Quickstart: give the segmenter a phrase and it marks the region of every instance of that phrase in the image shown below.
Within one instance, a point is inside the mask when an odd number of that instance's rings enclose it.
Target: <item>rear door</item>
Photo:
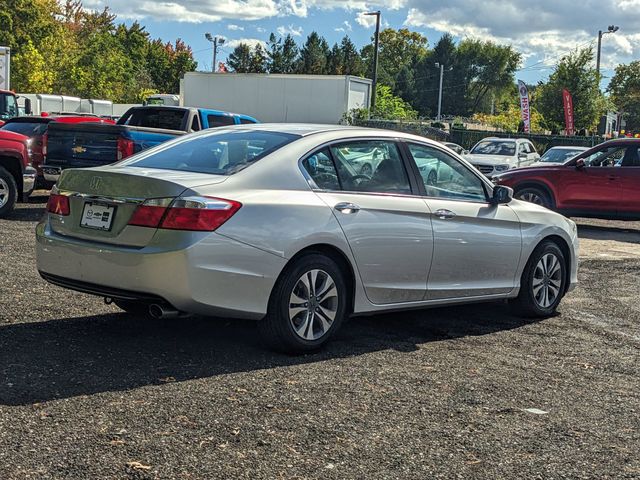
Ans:
[[[449,299],[509,293],[514,287],[521,253],[521,235],[519,219],[508,205],[493,205],[488,202],[488,187],[480,178],[461,162],[443,150],[427,144],[408,143],[407,146],[422,180],[424,200],[429,207],[434,238],[433,258],[427,285],[427,299]],[[439,165],[439,178],[434,184],[429,171],[420,167],[434,164],[434,158]]]
[[[619,215],[634,218],[640,218],[640,147],[633,145],[628,147],[622,160],[619,173],[622,190],[622,197],[619,209]]]
[[[426,289],[426,281],[431,261],[433,241],[428,207],[419,196],[415,195],[407,174],[406,167],[396,142],[385,139],[370,139],[336,143],[307,157],[302,164],[312,180],[317,194],[330,207],[343,230],[350,246],[368,298],[373,304],[390,304],[423,300]],[[354,169],[347,158],[360,153],[374,150],[380,152],[381,160],[370,176],[361,174]]]

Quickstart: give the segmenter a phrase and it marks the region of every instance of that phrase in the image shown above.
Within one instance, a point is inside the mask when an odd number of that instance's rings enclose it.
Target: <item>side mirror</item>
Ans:
[[[528,158],[528,154],[523,152],[521,152],[520,154],[519,152],[518,158],[521,159],[526,159]]]
[[[580,170],[586,167],[586,164],[584,159],[580,158],[581,159],[576,160],[575,167],[576,169]]]
[[[467,155],[471,152],[468,150],[463,150],[462,153],[462,155]]]
[[[493,190],[493,193],[491,201],[492,204],[508,204],[513,200],[513,196],[514,192],[512,188],[501,185],[496,185]]]

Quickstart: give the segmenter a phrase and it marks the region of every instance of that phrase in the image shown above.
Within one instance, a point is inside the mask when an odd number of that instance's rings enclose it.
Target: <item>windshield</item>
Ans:
[[[47,128],[47,123],[43,122],[9,122],[2,126],[1,129],[18,133],[30,137],[41,135],[43,135]]]
[[[515,156],[515,142],[509,141],[491,140],[493,141],[482,141],[474,146],[470,153],[484,155],[490,155]]]
[[[163,169],[222,175],[230,175],[243,169],[267,155],[298,138],[298,135],[277,132],[257,131],[246,131],[230,132],[225,132],[194,137],[188,136],[144,153],[122,163],[128,166]]]
[[[563,163],[583,152],[586,149],[556,149],[552,148],[546,152],[539,160],[540,162],[559,163]]]

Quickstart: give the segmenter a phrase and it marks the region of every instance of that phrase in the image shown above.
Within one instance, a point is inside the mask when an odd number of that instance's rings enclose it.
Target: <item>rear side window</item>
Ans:
[[[233,116],[217,115],[209,115],[207,116],[209,128],[221,127],[222,126],[234,125],[235,121]]]
[[[119,120],[118,124],[142,127],[175,130],[182,130],[185,116],[189,112],[179,109],[172,109],[143,108],[134,110],[130,115],[127,115]]]
[[[186,137],[158,146],[122,163],[122,165],[222,175],[230,175],[239,171],[298,138],[300,136],[281,132],[253,131],[228,132],[222,133],[211,133],[193,138]]]
[[[10,122],[1,127],[3,128],[1,129],[10,131],[24,135],[30,137],[34,136],[43,135],[47,128],[48,123],[40,122]]]
[[[240,124],[255,124],[256,122],[252,120],[246,118],[242,118],[241,116],[240,120]]]
[[[337,172],[330,156],[329,150],[325,148],[306,158],[302,163],[303,167],[319,188],[323,190],[340,190],[340,185]]]

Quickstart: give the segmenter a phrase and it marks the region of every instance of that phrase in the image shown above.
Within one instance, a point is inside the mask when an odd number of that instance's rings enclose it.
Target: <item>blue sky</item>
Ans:
[[[204,37],[205,32],[224,37],[227,42],[220,53],[223,60],[238,42],[267,41],[270,32],[285,34],[290,32],[300,44],[315,29],[332,44],[347,34],[360,47],[369,42],[374,29],[370,23],[374,17],[362,17],[362,11],[381,9],[384,26],[395,28],[406,27],[424,34],[432,46],[444,32],[450,32],[458,39],[469,37],[487,39],[512,45],[523,54],[523,65],[516,77],[531,83],[547,77],[561,57],[576,47],[595,44],[598,29],[606,30],[609,24],[620,25],[619,32],[603,37],[603,86],[612,74],[615,65],[640,58],[640,0],[583,0],[577,8],[575,0],[516,0],[510,1],[486,0],[481,3],[468,0],[185,0],[180,2],[144,0],[84,0],[85,7],[98,9],[108,5],[124,22],[139,20],[153,36],[169,41],[179,37],[191,45],[201,70],[211,69],[211,45]]]

